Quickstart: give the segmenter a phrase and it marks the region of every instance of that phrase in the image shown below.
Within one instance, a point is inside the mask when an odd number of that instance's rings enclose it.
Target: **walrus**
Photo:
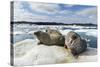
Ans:
[[[64,46],[65,40],[64,36],[58,31],[56,30],[47,29],[49,30],[46,30],[46,32],[40,31],[34,32],[34,36],[35,34],[40,42],[37,44],[42,44],[50,46],[53,45]]]
[[[75,57],[75,55],[78,56],[78,55],[86,50],[87,46],[86,40],[82,39],[79,34],[76,33],[72,31],[71,31],[67,33],[67,36],[65,36],[65,46],[64,44],[65,48],[67,48]]]

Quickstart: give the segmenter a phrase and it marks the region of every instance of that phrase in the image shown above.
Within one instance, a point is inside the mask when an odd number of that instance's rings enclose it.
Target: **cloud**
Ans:
[[[16,1],[14,3],[14,21],[25,21],[38,22],[44,21],[47,22],[45,21],[50,22],[48,21],[52,20],[49,16],[45,15],[41,15],[29,12],[28,10],[24,10],[26,9],[22,7],[26,5],[23,5],[23,2],[21,1],[22,2]],[[30,9],[34,10],[38,12],[49,13],[49,14],[54,13],[56,13],[58,8],[58,6],[56,5],[48,4],[44,3],[46,4],[42,3],[32,3],[34,2],[30,3],[32,2],[26,2],[29,3],[30,7]],[[40,7],[41,5],[42,7]],[[50,7],[50,11],[49,9]],[[44,5],[45,6],[43,6],[43,5]],[[32,7],[33,6],[35,7]],[[54,7],[53,8],[53,6],[54,6]],[[47,10],[47,8],[48,8],[48,9]]]
[[[43,13],[47,13],[50,14],[55,13],[59,11],[59,5],[58,4],[46,3],[34,2],[27,2],[30,6],[30,8],[34,11]]]
[[[97,22],[97,7],[91,7],[93,8],[88,8],[77,12],[76,14],[80,16],[88,18],[87,22],[94,23],[96,24]]]
[[[27,11],[23,8],[21,8],[25,5],[22,5],[22,2],[15,1],[14,4],[14,21],[29,21],[34,22],[47,20],[44,18],[48,18],[48,16],[44,16],[36,15],[34,13],[34,15],[31,13]]]
[[[82,10],[76,13],[79,15],[87,16],[88,15],[97,15],[97,8],[96,7],[93,7],[89,8]]]
[[[14,4],[14,21],[23,21],[38,22],[53,22],[68,23],[95,23],[96,25],[97,21],[97,8],[95,7],[83,9],[75,12],[73,11],[65,10],[61,10],[59,5],[57,4],[45,3],[41,3],[33,2],[35,3],[31,2],[27,2],[27,4],[29,4],[28,8],[30,8],[33,12],[31,12],[27,9],[22,7],[26,5],[21,3],[23,3],[23,1],[15,1]],[[74,6],[75,5],[71,5],[67,6],[67,5],[65,6],[70,8]],[[35,14],[34,10],[35,11],[37,12]],[[43,13],[42,15],[39,13]]]
[[[27,12],[23,9],[22,8],[23,5],[21,4],[22,2],[15,1],[13,7],[14,5],[14,21],[18,21],[23,20],[30,16],[31,18],[31,14]]]
[[[59,14],[62,15],[66,16],[71,15],[75,12],[73,12],[68,10],[61,10],[63,11],[59,11],[58,14],[59,16]]]

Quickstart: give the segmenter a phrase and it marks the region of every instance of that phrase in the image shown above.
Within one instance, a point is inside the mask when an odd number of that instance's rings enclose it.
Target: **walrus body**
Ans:
[[[34,33],[37,37],[40,42],[40,44],[44,44],[49,46],[53,45],[64,46],[65,40],[64,36],[62,36],[62,34],[56,30],[52,30],[48,29],[50,30],[46,30],[46,32],[38,31]]]
[[[65,38],[65,47],[68,48],[69,52],[70,50],[73,55],[77,55],[85,51],[87,47],[87,44],[85,40],[83,39],[81,39],[80,35],[79,35],[76,33],[72,31],[70,32],[69,32]]]

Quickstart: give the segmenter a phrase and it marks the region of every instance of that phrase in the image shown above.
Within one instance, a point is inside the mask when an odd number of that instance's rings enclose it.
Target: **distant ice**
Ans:
[[[19,34],[25,34],[25,32],[19,31],[15,31],[10,34],[16,35]]]

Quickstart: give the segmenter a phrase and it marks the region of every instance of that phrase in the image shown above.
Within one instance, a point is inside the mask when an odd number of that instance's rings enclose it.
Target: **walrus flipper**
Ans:
[[[38,42],[38,45],[43,44],[42,42]]]

